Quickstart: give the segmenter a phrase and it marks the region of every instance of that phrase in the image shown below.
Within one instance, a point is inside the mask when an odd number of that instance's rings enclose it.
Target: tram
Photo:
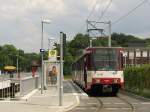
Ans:
[[[83,88],[86,92],[95,92],[100,94],[105,92],[114,94],[115,95],[117,94],[120,88],[123,88],[124,84],[123,65],[123,48],[119,47],[89,47],[91,48],[86,48],[83,55],[77,60],[73,63],[72,68],[72,77],[73,81]]]

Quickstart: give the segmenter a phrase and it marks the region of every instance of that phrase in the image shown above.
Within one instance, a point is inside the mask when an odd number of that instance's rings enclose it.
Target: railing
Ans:
[[[20,80],[20,95],[21,97],[29,93],[33,90],[38,88],[39,86],[39,76],[34,76],[36,77],[27,77]]]
[[[40,77],[37,75],[34,76],[36,77],[32,77],[31,74],[29,77],[29,75],[26,77],[18,78],[14,77],[16,78],[8,78],[8,75],[3,75],[1,76],[0,77],[0,97],[1,101],[3,99],[19,99],[24,96],[26,95],[35,89],[39,88],[39,83],[40,79],[39,81]]]

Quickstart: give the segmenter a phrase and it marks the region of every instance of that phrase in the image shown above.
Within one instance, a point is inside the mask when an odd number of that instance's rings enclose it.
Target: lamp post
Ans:
[[[60,32],[60,69],[59,82],[58,86],[59,90],[59,106],[62,106],[62,102],[63,88],[63,81],[62,83],[63,76],[63,32]]]
[[[20,77],[18,71],[18,55],[17,58],[17,77]]]
[[[50,20],[46,19],[42,19],[41,23],[42,27],[41,25],[42,29],[42,30],[41,34],[42,32],[41,39],[41,50],[40,48],[41,56],[41,66],[42,64],[41,69],[41,94],[43,94],[44,82],[43,68],[43,55],[44,51],[43,46],[43,27],[44,23],[47,24],[51,23],[50,22]]]

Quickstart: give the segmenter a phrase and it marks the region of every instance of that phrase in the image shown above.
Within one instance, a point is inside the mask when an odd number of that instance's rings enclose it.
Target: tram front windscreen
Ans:
[[[116,70],[117,66],[117,51],[114,49],[96,49],[94,53],[93,54],[92,59],[93,57],[93,64],[92,64],[94,69],[99,70],[108,70],[106,71]]]

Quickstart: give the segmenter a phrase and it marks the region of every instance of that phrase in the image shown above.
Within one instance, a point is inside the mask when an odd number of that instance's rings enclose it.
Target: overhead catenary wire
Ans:
[[[128,16],[135,11],[137,10],[135,9],[137,9],[150,0],[145,0],[143,1],[135,7],[128,12],[124,15],[122,16],[111,24],[114,25],[116,24],[127,17]]]
[[[88,20],[91,16],[95,10],[97,4],[99,0],[96,0],[96,1],[92,7],[92,9],[89,13],[85,20]],[[78,32],[81,32],[85,26],[87,24],[85,23],[84,23],[81,28]]]
[[[102,9],[102,14],[101,12],[100,18],[99,16],[97,22],[96,21],[93,25],[94,28],[97,28],[96,25],[98,21],[99,22],[101,20],[106,13],[110,6],[111,6],[112,2],[112,0],[109,0],[108,3],[104,9]],[[102,32],[101,31],[101,33],[102,33]]]
[[[103,10],[100,16],[97,21],[100,21],[106,13],[110,6],[111,6],[112,2],[112,0],[110,0],[108,4],[104,10],[104,12]]]
[[[87,20],[88,20],[91,15],[92,15],[95,10],[96,6],[98,2],[98,0],[96,0],[95,4],[93,6],[91,11],[87,17],[86,21]]]
[[[109,2],[104,10],[104,12],[103,10],[100,16],[97,21],[100,21],[106,13],[110,7],[112,3],[112,0],[109,0]],[[93,24],[96,25],[96,24],[97,23]]]

